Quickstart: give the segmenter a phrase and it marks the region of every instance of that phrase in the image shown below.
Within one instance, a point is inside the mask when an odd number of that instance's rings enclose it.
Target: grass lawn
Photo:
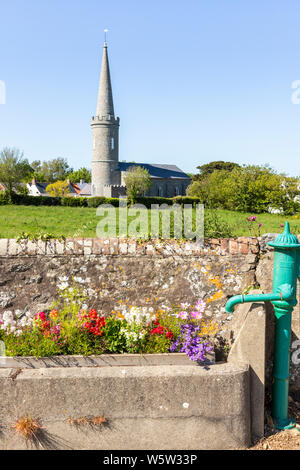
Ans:
[[[15,238],[23,232],[29,233],[33,235],[41,233],[50,233],[58,237],[62,235],[69,237],[96,237],[96,228],[102,217],[96,215],[96,209],[92,208],[65,207],[27,206],[16,206],[8,205],[6,206],[0,206],[0,238]],[[287,219],[290,222],[292,231],[300,235],[300,215],[292,216],[286,216],[266,214],[258,214],[256,220],[262,223],[261,234],[270,232],[275,233],[281,232],[280,224],[284,224]],[[216,210],[217,215],[225,221],[231,226],[233,236],[249,236],[249,231],[246,220],[251,214],[221,210]],[[106,220],[113,220],[111,216]],[[131,221],[135,218],[131,216]],[[207,209],[206,213],[211,212]],[[257,221],[255,225],[257,228]]]

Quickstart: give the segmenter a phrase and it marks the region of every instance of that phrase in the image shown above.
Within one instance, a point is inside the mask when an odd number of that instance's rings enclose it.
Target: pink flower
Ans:
[[[202,318],[202,313],[198,311],[193,311],[189,314],[194,318],[197,319],[197,320]]]
[[[176,315],[178,319],[179,318],[184,319],[184,320],[188,318],[188,313],[186,311],[182,311],[180,312]]]
[[[195,306],[195,309],[199,312],[203,313],[205,311],[206,305],[205,301],[201,300],[198,300],[198,301]]]

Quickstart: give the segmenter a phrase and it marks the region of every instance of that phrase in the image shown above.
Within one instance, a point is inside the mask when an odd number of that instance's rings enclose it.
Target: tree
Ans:
[[[91,181],[91,171],[88,169],[84,167],[82,167],[82,168],[69,174],[68,177],[72,183],[77,183],[81,181],[79,180],[83,180],[87,183],[90,183]]]
[[[55,197],[65,197],[69,195],[70,191],[69,187],[69,183],[65,181],[57,181],[56,183],[50,184],[46,187],[46,191],[50,196]]]
[[[71,172],[72,174],[73,170],[69,165],[66,159],[60,157],[55,159],[48,161],[41,162],[40,160],[33,161],[31,165],[34,171],[32,176],[39,182],[46,182],[53,183],[57,181],[61,181],[66,179]]]
[[[149,172],[145,168],[138,166],[132,166],[127,171],[124,178],[126,187],[126,192],[128,197],[133,205],[136,201],[137,197],[141,196],[151,188],[152,183]]]
[[[10,201],[12,197],[13,190],[17,190],[21,182],[28,177],[32,173],[32,169],[27,159],[25,159],[23,153],[18,149],[5,147],[0,154],[0,181],[6,185],[9,198]]]
[[[299,182],[297,178],[288,177],[283,174],[279,174],[268,166],[244,165],[242,166],[237,166],[230,171],[226,170],[217,170],[192,182],[187,191],[188,195],[198,197],[202,203],[211,208],[220,208],[245,212],[252,212],[257,213],[266,212],[271,208],[279,209],[287,214],[292,214],[296,212],[299,207],[296,196],[300,195]]]
[[[237,163],[231,162],[218,161],[214,161],[200,166],[197,166],[197,168],[200,172],[200,174],[196,175],[193,176],[194,180],[197,180],[202,179],[213,173],[214,171],[218,170],[231,171],[236,168],[240,167]]]

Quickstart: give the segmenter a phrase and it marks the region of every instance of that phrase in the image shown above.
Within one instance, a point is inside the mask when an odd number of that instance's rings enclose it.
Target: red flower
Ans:
[[[156,328],[153,328],[150,332],[151,335],[164,335],[165,333],[166,338],[171,339],[175,338],[174,337],[173,333],[170,331],[166,331],[166,329],[157,321],[154,322],[154,323],[156,326]]]
[[[35,320],[39,320],[46,321],[46,316],[44,312],[41,312],[37,314],[36,313]]]
[[[97,314],[96,310],[93,309],[89,311],[88,316],[90,321],[84,322],[83,326],[88,332],[96,336],[101,336],[103,333],[102,329],[105,325],[105,318],[101,317]]]

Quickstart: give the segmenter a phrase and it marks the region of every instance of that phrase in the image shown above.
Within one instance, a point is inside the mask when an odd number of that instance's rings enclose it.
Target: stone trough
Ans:
[[[132,449],[158,450],[239,449],[248,447],[254,438],[263,436],[264,416],[264,367],[265,345],[265,318],[263,304],[251,306],[245,304],[239,314],[241,325],[227,362],[219,363],[214,361],[213,355],[202,365],[190,361],[184,354],[122,355],[106,355],[86,357],[79,356],[43,358],[9,357],[1,358],[0,371],[0,426],[0,449],[22,449],[29,445],[23,439],[12,433],[11,426],[19,417],[30,416],[39,420],[41,424],[38,447],[49,449],[96,449],[101,450]],[[105,417],[105,422],[100,426],[72,425],[77,418]]]
[[[11,425],[20,417],[29,416],[39,419],[42,429],[39,439],[41,446],[47,449],[212,449],[246,448],[251,442],[250,370],[248,364],[216,363],[209,361],[202,366],[193,363],[180,354],[142,356],[132,355],[90,358],[79,357],[38,359],[30,358],[7,358],[7,367],[0,368],[0,388],[1,392],[0,415],[1,430],[0,449],[26,449],[26,442],[11,432]],[[72,426],[70,420],[83,417],[104,417],[107,421],[98,428],[91,426]]]

